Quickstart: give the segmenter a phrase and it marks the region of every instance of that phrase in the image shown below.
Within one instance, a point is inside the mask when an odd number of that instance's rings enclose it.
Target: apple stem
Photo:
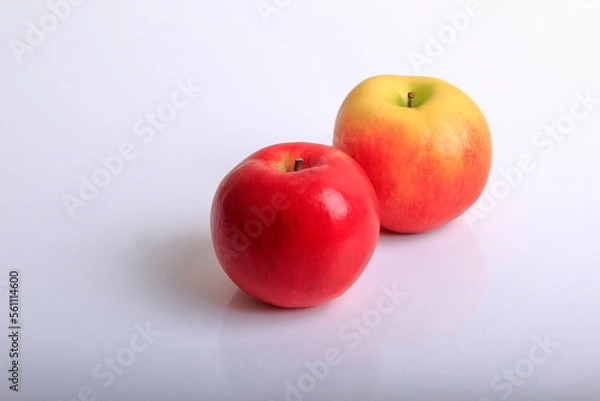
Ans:
[[[303,159],[301,158],[297,158],[296,160],[295,158],[295,163],[293,169],[295,172],[300,170],[303,164]]]
[[[409,108],[412,108],[413,106],[413,101],[416,95],[415,94],[413,91],[410,91],[408,94],[408,102],[407,104]]]

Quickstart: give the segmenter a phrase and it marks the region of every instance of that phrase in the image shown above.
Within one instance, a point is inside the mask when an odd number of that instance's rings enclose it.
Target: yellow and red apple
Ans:
[[[379,199],[382,226],[389,230],[402,233],[417,233],[432,230],[456,218],[468,209],[479,197],[487,181],[491,165],[492,147],[490,132],[486,119],[477,104],[461,89],[441,79],[417,76],[378,75],[364,80],[351,90],[340,107],[335,124],[333,145],[350,155],[364,168],[374,187]]]

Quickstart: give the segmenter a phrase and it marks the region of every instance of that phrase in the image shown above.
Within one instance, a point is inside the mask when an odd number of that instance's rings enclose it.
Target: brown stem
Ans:
[[[412,108],[413,106],[413,101],[416,95],[415,94],[413,91],[410,91],[408,94],[408,102],[407,104],[409,108]]]
[[[297,158],[296,160],[295,158],[295,163],[293,169],[293,171],[299,171],[301,168],[303,164],[303,159],[301,158]]]

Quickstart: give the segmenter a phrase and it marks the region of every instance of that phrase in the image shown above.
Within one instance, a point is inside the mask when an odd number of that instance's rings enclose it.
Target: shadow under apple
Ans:
[[[174,231],[162,230],[145,230],[134,242],[130,251],[135,261],[134,277],[142,282],[139,288],[147,293],[147,301],[156,303],[158,307],[168,308],[172,313],[191,313],[190,316],[201,316],[209,313],[214,316],[220,316],[229,299],[237,288],[228,278],[216,259],[209,234],[191,230]]]

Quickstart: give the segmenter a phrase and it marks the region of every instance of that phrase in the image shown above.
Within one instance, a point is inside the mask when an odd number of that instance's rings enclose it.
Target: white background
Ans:
[[[261,17],[256,0],[214,1],[88,1],[73,6],[59,22],[44,1],[3,1],[0,6],[0,320],[3,334],[8,327],[7,273],[14,268],[21,271],[21,381],[18,395],[8,389],[8,339],[0,335],[0,398],[36,401],[79,400],[285,400],[286,381],[311,387],[307,364],[323,358],[327,349],[338,348],[343,358],[306,394],[288,395],[288,399],[323,400],[591,400],[600,398],[600,279],[599,102],[591,105],[585,117],[576,121],[568,114],[580,95],[600,98],[600,61],[598,49],[600,4],[592,0],[534,2],[481,0],[479,13],[437,52],[427,47],[432,35],[450,34],[447,16],[465,10],[466,1],[279,0],[276,13]],[[435,75],[460,87],[476,101],[487,116],[493,136],[494,160],[485,202],[480,201],[464,216],[439,230],[418,236],[383,235],[369,268],[344,296],[322,307],[296,311],[278,310],[258,304],[237,290],[217,265],[210,242],[208,222],[211,199],[221,178],[244,157],[266,145],[290,141],[330,143],[335,115],[346,93],[362,79],[381,73]],[[64,203],[65,195],[78,196],[82,176],[89,180],[102,165],[98,158],[111,156],[129,142],[136,153],[97,195],[71,215]],[[136,135],[134,125],[148,113],[155,113],[187,80],[201,89],[154,138]],[[383,289],[395,283],[407,296],[350,349],[350,319],[371,316]],[[142,352],[131,354],[131,339],[142,343],[135,332],[149,323],[155,334]],[[44,20],[50,31],[22,54],[32,27]],[[569,132],[550,145],[541,130],[556,123]],[[110,381],[105,357],[127,362]],[[514,168],[522,157],[534,159],[534,169],[516,174]],[[411,59],[417,52],[429,58],[420,68]],[[551,342],[544,353],[536,341]],[[513,171],[509,183],[502,172]]]

